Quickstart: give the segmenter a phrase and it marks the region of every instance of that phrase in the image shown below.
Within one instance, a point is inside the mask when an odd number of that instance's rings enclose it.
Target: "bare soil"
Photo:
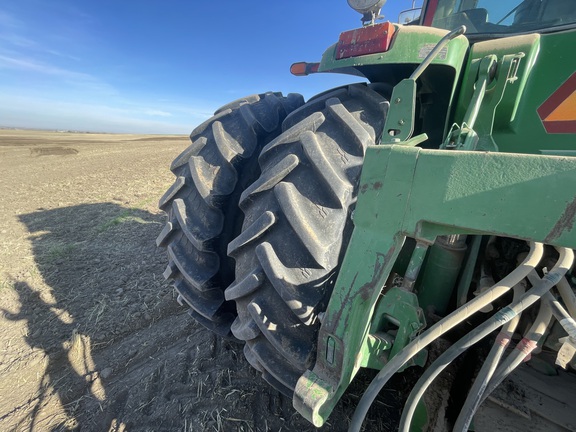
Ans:
[[[163,251],[155,248],[155,239],[163,225],[164,216],[157,208],[157,200],[173,181],[168,165],[189,143],[187,136],[149,136],[0,130],[0,431],[309,431],[316,430],[293,410],[291,401],[269,387],[243,358],[241,343],[221,339],[194,322],[176,302],[172,289],[161,276],[167,261]],[[353,384],[322,431],[345,431],[369,375]],[[383,431],[395,429],[385,418],[398,408],[397,396],[391,390],[377,403],[365,430]]]

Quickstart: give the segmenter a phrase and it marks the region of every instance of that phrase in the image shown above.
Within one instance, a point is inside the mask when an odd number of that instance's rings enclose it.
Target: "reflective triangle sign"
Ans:
[[[548,133],[576,133],[576,71],[537,109],[538,114],[544,127]]]

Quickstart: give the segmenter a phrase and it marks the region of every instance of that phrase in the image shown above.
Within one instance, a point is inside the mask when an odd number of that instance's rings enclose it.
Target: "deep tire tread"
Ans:
[[[256,340],[246,345],[251,347],[252,354],[263,369],[263,378],[282,393],[291,399],[293,395],[293,390],[300,375],[299,369],[286,365],[282,357],[269,344]],[[265,369],[261,365],[265,364],[269,367]]]
[[[258,289],[263,282],[264,278],[264,271],[259,267],[249,273],[245,278],[238,282],[228,287],[225,292],[225,296],[227,300],[235,300],[249,295]]]
[[[302,278],[298,278],[298,273],[302,269],[290,269],[283,265],[272,246],[268,243],[262,243],[256,250],[256,254],[265,274],[275,290],[285,303],[300,320],[306,324],[310,323],[314,316],[314,305],[317,305],[324,295],[320,290],[309,290],[304,293],[298,288]],[[262,285],[262,280],[259,285]]]
[[[317,334],[319,327],[318,313],[325,310],[343,252],[352,229],[350,215],[356,200],[355,196],[366,147],[376,143],[383,128],[388,106],[386,99],[367,85],[359,84],[324,93],[293,112],[284,120],[283,133],[264,148],[259,158],[262,176],[245,190],[240,201],[245,217],[242,233],[229,244],[229,255],[236,259],[236,281],[225,291],[226,298],[236,300],[238,315],[234,326],[238,338],[245,340],[251,364],[256,364],[266,380],[284,393],[290,395],[300,375],[315,363]],[[263,221],[262,214],[274,214],[274,223]]]
[[[288,322],[284,321],[280,327],[273,317],[267,315],[265,311],[273,311],[276,306],[266,298],[262,296],[254,298],[248,305],[248,311],[262,334],[266,338],[266,342],[271,344],[284,358],[288,363],[299,370],[303,370],[310,365],[311,348],[306,344],[297,344],[290,335],[277,329],[284,328],[288,326],[296,326],[300,324],[295,316],[288,314],[282,318],[290,321]],[[300,328],[301,332],[297,339],[310,341],[314,336],[314,331],[310,328]]]
[[[314,268],[326,268],[328,265],[326,254],[329,244],[326,237],[322,238],[322,229],[318,226],[318,222],[315,213],[321,213],[323,219],[326,219],[328,212],[325,208],[310,203],[307,198],[301,195],[296,187],[291,183],[280,183],[274,189],[274,194],[278,202],[281,211],[296,235],[304,247],[304,249],[315,262]]]
[[[237,100],[219,109],[212,118],[204,122],[191,133],[191,145],[178,156],[171,165],[171,170],[177,176],[175,182],[160,199],[159,206],[169,215],[166,224],[157,239],[157,245],[167,248],[169,264],[163,276],[173,281],[180,298],[190,307],[190,314],[203,325],[222,335],[230,336],[230,328],[236,317],[235,304],[225,299],[224,290],[230,281],[224,281],[224,273],[229,274],[234,271],[222,272],[222,266],[229,266],[225,248],[231,239],[225,228],[226,224],[232,225],[241,214],[237,209],[239,174],[249,162],[258,156],[261,149],[280,134],[282,122],[289,113],[303,104],[302,96],[290,93],[286,98],[280,93],[266,93]]]
[[[281,181],[297,167],[300,161],[296,155],[289,154],[276,165],[275,170],[264,171],[259,179],[246,189],[242,194],[239,204],[241,208],[245,209],[248,201],[252,199],[254,195],[271,189]]]
[[[200,252],[208,251],[206,244],[207,241],[214,238],[218,234],[221,223],[217,224],[208,225],[206,220],[197,217],[198,213],[194,212],[187,212],[186,205],[183,199],[175,199],[173,202],[173,215],[176,219],[172,224],[173,226],[173,230],[180,229],[192,245]],[[168,221],[167,225],[171,223]]]
[[[346,180],[343,176],[334,169],[327,155],[325,150],[320,143],[318,139],[313,133],[308,131],[302,135],[303,149],[309,161],[310,161],[318,176],[323,182],[328,194],[331,195],[334,201],[334,206],[342,207],[347,198],[351,193],[353,188]]]
[[[167,205],[173,200],[176,195],[185,185],[186,181],[185,177],[178,176],[173,184],[166,192],[161,198],[159,202],[159,208],[164,210]]]
[[[220,290],[216,289],[205,291],[200,291],[191,287],[186,280],[181,279],[175,283],[175,286],[185,302],[193,309],[201,315],[210,320],[216,315],[224,300],[222,297]]]
[[[238,250],[261,237],[265,232],[273,226],[276,221],[274,213],[266,211],[246,230],[242,233],[228,245],[228,256],[234,257]]]
[[[282,154],[283,149],[288,146],[299,140],[301,135],[305,131],[310,131],[315,132],[325,122],[326,118],[322,112],[313,112],[301,122],[282,133],[278,138],[274,140],[264,147],[259,157],[259,162],[261,167],[273,165],[270,161],[275,155]]]

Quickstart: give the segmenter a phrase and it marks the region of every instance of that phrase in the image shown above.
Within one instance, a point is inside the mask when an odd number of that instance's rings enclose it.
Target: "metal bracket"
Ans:
[[[465,26],[462,26],[450,32],[443,37],[423,60],[410,77],[399,82],[394,88],[392,93],[390,109],[388,111],[382,136],[381,144],[397,144],[410,138],[414,130],[416,102],[417,80],[424,71],[447,44],[453,39],[463,34],[466,30]]]
[[[318,355],[314,369],[305,371],[297,383],[293,400],[294,407],[317,427],[323,424],[363,363],[363,345],[374,342],[370,337],[373,316],[381,296],[380,291],[388,278],[407,236],[430,243],[439,235],[462,234],[502,235],[576,249],[575,207],[576,199],[574,190],[564,185],[576,183],[576,158],[465,151],[453,152],[397,145],[393,146],[370,146],[367,151],[359,188],[360,192],[354,218],[355,227],[318,335]],[[379,356],[387,341],[382,341],[381,347],[375,347],[374,354]],[[522,224],[518,223],[517,214],[526,215]],[[502,172],[513,173],[503,177]]]
[[[417,296],[413,293],[399,287],[393,287],[381,297],[376,306],[373,315],[373,319],[368,339],[383,332],[390,332],[392,329],[395,334],[393,338],[386,333],[392,340],[392,345],[385,357],[386,361],[379,365],[378,369],[381,369],[387,361],[393,357],[405,347],[426,325],[426,323],[422,309],[419,306]],[[425,354],[416,360],[422,365],[426,358]],[[365,361],[368,366],[372,360],[371,356],[367,356]],[[406,367],[416,364],[413,361],[410,365],[406,365]]]
[[[481,60],[478,69],[478,78],[475,84],[475,89],[464,117],[461,126],[454,124],[441,148],[449,150],[465,150],[498,151],[498,148],[492,137],[495,112],[503,97],[508,84],[512,84],[518,79],[517,75],[520,59],[524,57],[524,53],[504,55],[499,63],[496,55],[488,55]]]

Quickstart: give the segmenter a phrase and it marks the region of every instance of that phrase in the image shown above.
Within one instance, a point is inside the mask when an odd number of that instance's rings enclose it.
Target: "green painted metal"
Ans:
[[[322,57],[318,72],[336,72],[340,69],[345,68],[387,64],[391,65],[408,64],[419,65],[432,49],[449,31],[427,27],[395,25],[396,31],[389,52],[373,54],[336,60],[336,52],[337,44],[333,45],[326,50]],[[443,52],[433,60],[432,64],[447,66],[460,71],[463,56],[468,49],[468,42],[465,37],[461,36],[452,40]]]
[[[464,305],[466,303],[471,282],[472,282],[475,266],[479,253],[482,242],[482,236],[474,235],[468,250],[467,256],[465,258],[465,263],[462,269],[457,289],[457,307]]]
[[[401,287],[391,287],[378,303],[373,315],[374,319],[371,324],[369,334],[367,339],[373,334],[380,332],[387,332],[392,329],[395,334],[392,345],[386,353],[386,360],[392,358],[414,338],[426,325],[424,314],[419,305],[417,296],[413,293]],[[416,360],[420,365],[424,364],[425,356]],[[384,362],[378,369],[383,366]]]
[[[538,241],[548,244],[576,248],[576,231],[573,227],[576,214],[576,190],[564,186],[576,183],[576,158],[480,152],[432,150],[397,145],[370,147],[367,152],[360,185],[360,192],[354,219],[355,228],[319,333],[317,361],[313,369],[305,372],[298,382],[293,401],[299,412],[317,426],[322,425],[362,364],[362,347],[370,332],[373,314],[378,302],[386,298],[381,292],[407,235],[431,245],[439,235],[464,234],[489,234]],[[325,354],[330,346],[331,357],[327,359]],[[518,224],[518,215],[522,215],[522,224]]]
[[[455,150],[476,150],[479,139],[478,135],[473,129],[485,96],[488,83],[492,80],[497,62],[497,56],[490,55],[483,58],[480,62],[478,70],[478,79],[475,85],[475,89],[468,106],[461,125],[454,124],[441,148]],[[498,95],[502,95],[501,91]]]
[[[384,130],[382,135],[381,144],[392,144],[407,140],[412,134],[414,130],[416,90],[416,80],[404,79],[394,87],[391,99],[391,106],[387,114]]]
[[[462,261],[467,249],[465,244],[448,244],[443,237],[438,237],[431,249],[426,264],[417,282],[415,287],[418,297],[418,301],[420,305],[425,305],[427,309],[426,312],[442,316],[446,314],[451,296],[457,280],[460,273]]]
[[[448,135],[442,149],[468,150],[497,151],[498,148],[492,136],[496,110],[502,101],[508,87],[512,87],[514,91],[519,89],[521,82],[517,83],[518,79],[518,70],[521,59],[526,56],[524,52],[519,52],[515,54],[505,54],[499,59],[496,55],[490,54],[477,61],[478,69],[471,72],[478,76],[474,86],[474,90],[462,122],[462,126],[454,125]]]
[[[393,227],[394,235],[382,237],[384,233],[372,221],[368,222],[366,218],[355,213],[355,229],[345,257],[342,268],[347,270],[340,273],[334,289],[319,333],[317,362],[313,370],[307,370],[297,383],[293,399],[294,407],[306,418],[316,426],[322,425],[362,364],[361,347],[367,336],[373,309],[382,287],[391,270],[404,242],[404,236],[395,234],[400,232],[401,222],[405,209],[395,205],[403,202],[402,195],[393,198],[386,213],[386,218]],[[415,154],[414,160],[399,160],[379,166],[378,173],[383,171],[392,177],[403,179],[406,174],[414,171]],[[335,351],[333,359],[326,359],[322,354],[327,352],[330,341],[334,341]],[[409,154],[416,148],[402,145],[399,152]],[[369,187],[375,188],[372,182]],[[357,211],[363,210],[357,206]]]
[[[516,73],[517,80],[506,86],[502,99],[495,109],[493,126],[491,132],[489,122],[479,118],[475,129],[480,136],[490,136],[501,152],[568,155],[574,156],[574,134],[551,134],[547,133],[537,112],[538,107],[548,99],[576,70],[576,56],[571,54],[576,46],[576,31],[546,34],[533,34],[503,38],[477,43],[472,46],[465,70],[454,119],[455,123],[461,123],[472,98],[477,79],[476,78],[480,62],[486,55],[496,55],[500,61],[506,56],[524,53],[524,57],[518,62]],[[497,81],[487,87],[487,92],[500,83]]]
[[[414,284],[416,282],[419,273],[428,251],[429,245],[424,243],[416,243],[413,253],[404,275],[402,286],[412,292]]]
[[[316,365],[302,375],[296,386],[293,402],[300,413],[318,427],[322,425],[360,367],[380,369],[425,326],[421,305],[433,307],[436,312],[444,313],[457,281],[457,304],[465,303],[483,236],[494,235],[538,241],[548,244],[576,248],[576,192],[566,185],[576,185],[576,158],[540,155],[576,156],[574,134],[548,134],[536,110],[576,71],[576,56],[572,55],[576,40],[576,31],[506,37],[470,45],[464,36],[455,37],[430,64],[435,73],[418,80],[407,78],[422,62],[448,31],[424,27],[398,25],[389,52],[336,60],[336,44],[325,51],[318,71],[362,74],[374,82],[385,81],[395,85],[380,146],[370,147],[366,154],[354,218],[355,228],[319,333]],[[443,136],[430,140],[441,150],[427,150],[417,146],[429,144],[425,132],[439,135],[439,129],[418,128],[416,102],[425,87],[434,85],[442,79],[448,103]],[[472,235],[468,253],[433,246],[438,237],[457,234]],[[416,240],[416,247],[411,243],[412,258],[403,251],[401,266],[397,261],[407,237]],[[396,284],[389,275],[400,267],[405,271],[402,286]],[[423,364],[426,353],[422,351],[415,364]],[[432,120],[445,121],[432,113]]]
[[[381,144],[390,144],[404,141],[411,137],[414,130],[417,90],[417,80],[431,63],[435,60],[450,41],[464,33],[465,28],[461,27],[444,35],[430,51],[410,76],[410,77],[401,81],[394,87],[392,95],[392,107],[388,112],[382,137]]]

